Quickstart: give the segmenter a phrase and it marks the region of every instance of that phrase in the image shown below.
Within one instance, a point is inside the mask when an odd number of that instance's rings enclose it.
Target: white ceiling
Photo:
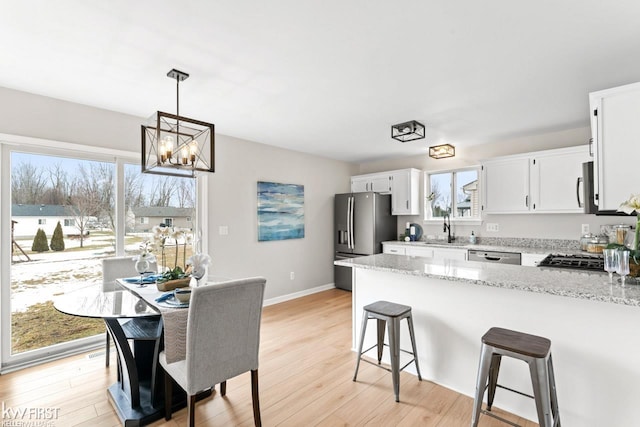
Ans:
[[[424,153],[428,145],[445,142],[460,146],[588,125],[588,92],[640,81],[640,1],[568,0],[270,0],[177,1],[139,0],[82,1],[58,0],[0,0],[0,86],[21,90],[144,117],[157,110],[175,112],[175,82],[165,75],[173,67],[192,75],[180,87],[180,115],[214,123],[218,133],[347,161],[362,161]],[[427,125],[427,139],[403,144],[390,139],[390,125],[414,119]]]

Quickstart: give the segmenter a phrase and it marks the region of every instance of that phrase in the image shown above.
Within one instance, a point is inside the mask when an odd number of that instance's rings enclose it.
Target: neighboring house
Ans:
[[[134,223],[133,232],[149,232],[155,225],[163,225],[169,227],[183,228],[192,230],[195,218],[195,212],[194,208],[158,207],[133,207],[127,214],[128,219],[133,216]]]
[[[14,225],[14,237],[34,237],[39,227],[43,229],[48,237],[52,236],[57,223],[60,222],[64,236],[75,235],[79,235],[80,231],[76,225],[76,218],[73,213],[73,207],[62,205],[38,205],[12,204],[12,220],[16,222]],[[87,221],[95,221],[96,217],[90,217]]]
[[[470,216],[479,217],[480,215],[479,197],[478,186],[478,179],[470,182],[462,187],[463,193],[468,196],[465,201],[458,204],[458,208],[461,216]]]

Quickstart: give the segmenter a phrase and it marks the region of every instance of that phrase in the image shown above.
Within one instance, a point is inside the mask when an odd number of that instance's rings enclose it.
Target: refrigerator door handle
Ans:
[[[353,226],[354,214],[354,210],[355,200],[353,196],[350,197],[351,202],[350,207],[350,217],[349,226],[350,240],[351,244],[350,249],[355,249],[354,234]]]
[[[351,240],[350,223],[351,203],[351,197],[348,197],[347,210],[346,214],[347,218],[346,217],[347,231],[346,230],[347,237],[347,246],[350,250],[351,248]]]

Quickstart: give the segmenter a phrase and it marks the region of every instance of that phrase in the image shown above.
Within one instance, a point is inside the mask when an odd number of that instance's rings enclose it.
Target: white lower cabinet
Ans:
[[[534,254],[522,253],[521,256],[521,265],[524,266],[537,266],[539,262],[543,260],[547,255],[548,254]]]
[[[390,243],[392,244],[383,244],[383,253],[400,255],[404,255],[437,259],[442,259],[467,260],[467,249],[447,248],[425,245],[408,245],[396,244]]]

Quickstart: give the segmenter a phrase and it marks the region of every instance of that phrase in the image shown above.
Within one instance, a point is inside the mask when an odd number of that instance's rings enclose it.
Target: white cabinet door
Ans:
[[[392,215],[418,215],[420,211],[419,182],[420,172],[416,169],[405,169],[391,172],[392,206]]]
[[[530,165],[531,175],[530,180],[531,195],[530,208],[533,212],[546,213],[584,213],[583,202],[582,163],[590,160],[588,149],[586,145],[567,149],[551,150],[547,152],[542,152],[532,158]]]
[[[383,244],[383,253],[388,254],[405,255],[405,251],[406,247],[401,245]]]
[[[354,193],[368,192],[369,190],[369,183],[370,181],[368,177],[355,177],[355,176],[351,178],[351,192]]]
[[[599,210],[616,210],[622,202],[628,199],[630,194],[638,193],[638,186],[636,181],[630,178],[636,169],[640,155],[640,97],[640,83],[637,83],[590,94],[591,111],[597,110],[596,122],[597,130],[593,132],[596,138],[596,160],[595,164],[598,182],[598,198],[597,202]]]
[[[449,259],[466,261],[467,257],[467,249],[456,249],[442,248],[438,247],[433,249],[433,259]]]
[[[543,260],[547,255],[548,254],[532,254],[522,253],[521,256],[521,265],[524,266],[537,266],[539,262]]]
[[[421,257],[429,258],[433,258],[434,256],[434,249],[428,247],[424,247],[408,246],[405,251],[406,255]]]
[[[529,212],[530,197],[529,196],[529,158],[527,157],[486,161],[482,168],[485,186],[485,202],[484,209],[485,213],[514,213]]]
[[[385,193],[387,194],[392,192],[391,183],[391,178],[389,174],[383,174],[377,175],[372,177],[370,187],[371,187],[371,191],[381,193]]]

